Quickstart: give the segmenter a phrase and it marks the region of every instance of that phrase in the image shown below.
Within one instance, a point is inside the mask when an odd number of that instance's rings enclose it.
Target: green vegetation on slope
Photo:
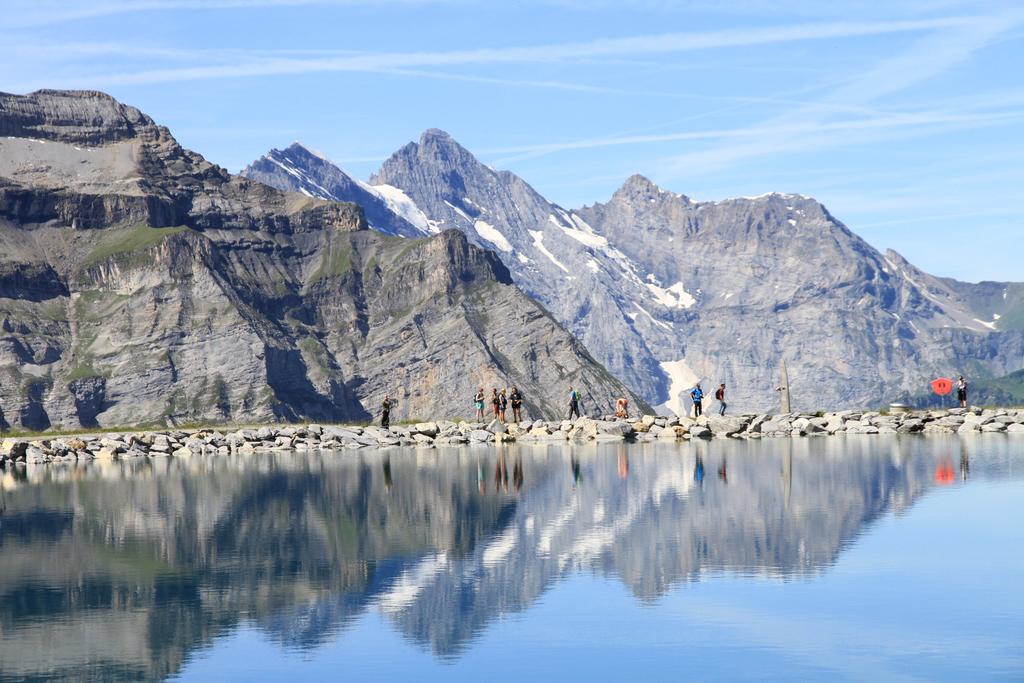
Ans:
[[[158,244],[168,237],[189,230],[186,226],[155,228],[141,224],[120,228],[112,228],[106,231],[104,237],[92,252],[86,256],[82,263],[83,268],[95,265],[108,259],[119,255],[136,253]]]

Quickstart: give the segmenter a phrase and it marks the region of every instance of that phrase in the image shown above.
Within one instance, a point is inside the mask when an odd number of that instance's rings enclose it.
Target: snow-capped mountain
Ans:
[[[631,176],[608,202],[571,211],[548,201],[517,175],[485,166],[444,132],[432,128],[391,156],[370,180],[370,187],[399,189],[435,227],[461,229],[472,242],[495,251],[511,271],[515,281],[566,325],[601,363],[652,403],[677,413],[688,410],[687,391],[700,380],[708,394],[721,382],[727,383],[730,405],[737,410],[774,408],[779,365],[786,360],[796,408],[806,409],[875,404],[915,395],[934,374],[1004,375],[1024,366],[1024,285],[1009,283],[962,283],[925,274],[894,252],[882,254],[854,234],[811,197],[781,193],[704,203],[661,189],[640,175]]]
[[[243,170],[240,175],[286,191],[299,192],[309,197],[334,201],[347,201],[357,203],[362,207],[368,223],[374,229],[387,234],[411,237],[421,237],[439,232],[436,224],[425,216],[400,189],[387,185],[371,186],[351,176],[318,152],[310,149],[297,141],[283,150],[273,149]]]

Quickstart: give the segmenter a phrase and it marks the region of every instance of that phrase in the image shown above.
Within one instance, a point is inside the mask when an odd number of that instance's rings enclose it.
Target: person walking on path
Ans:
[[[506,423],[506,414],[508,402],[507,394],[506,393],[506,389],[503,388],[499,395],[500,403],[500,407],[499,418],[502,423]]]
[[[381,412],[381,419],[380,423],[382,428],[388,429],[390,425],[390,413],[392,406],[392,402],[388,394],[386,394],[382,403]]]
[[[493,410],[493,416],[495,419],[499,418],[501,401],[496,388],[492,388],[492,393],[491,402]]]
[[[694,418],[698,417],[702,415],[702,408],[703,392],[700,384],[697,384],[691,392],[690,394],[693,404]]]
[[[724,416],[727,407],[727,403],[725,401],[725,396],[726,386],[723,382],[716,391],[715,396],[716,400],[719,401],[719,415]]]
[[[572,421],[574,414],[576,418],[580,417],[579,403],[580,399],[579,392],[572,387],[570,387],[569,406],[569,415],[568,419]]]
[[[522,421],[522,406],[523,398],[517,387],[513,387],[510,397],[514,422],[518,424]]]
[[[961,408],[967,408],[967,395],[968,383],[962,375],[959,375],[956,385],[957,393],[957,398]]]

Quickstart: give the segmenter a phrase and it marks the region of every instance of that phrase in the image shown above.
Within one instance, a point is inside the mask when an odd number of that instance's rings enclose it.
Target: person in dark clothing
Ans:
[[[502,389],[499,395],[500,405],[499,418],[502,423],[506,423],[506,415],[508,400],[505,389]]]
[[[957,398],[961,408],[967,408],[967,393],[968,383],[961,374],[958,378],[956,385],[957,393]]]
[[[717,401],[719,401],[720,406],[719,409],[719,414],[724,416],[727,406],[725,401],[725,397],[726,385],[722,383],[715,393],[715,397]]]
[[[572,420],[574,415],[578,418],[580,417],[579,402],[580,397],[579,392],[572,387],[570,387],[569,408],[569,415],[568,419]]]
[[[390,425],[390,413],[392,406],[392,402],[389,396],[387,394],[382,402],[381,413],[381,427],[387,429]]]
[[[695,418],[701,416],[702,412],[702,408],[703,392],[700,384],[697,384],[691,392],[691,399],[693,403],[694,415]]]
[[[493,416],[496,420],[500,415],[501,401],[496,388],[492,388],[492,393],[491,402],[493,410]]]
[[[513,387],[510,398],[513,414],[513,419],[515,423],[520,423],[522,420],[522,406],[523,398],[517,387]]]

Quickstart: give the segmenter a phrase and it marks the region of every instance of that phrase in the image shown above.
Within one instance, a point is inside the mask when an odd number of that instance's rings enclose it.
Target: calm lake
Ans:
[[[821,679],[1024,680],[1024,438],[999,433],[963,437],[875,436],[663,444],[363,450],[316,454],[268,453],[245,456],[161,458],[0,471],[0,680],[362,680],[373,678],[452,681]]]

